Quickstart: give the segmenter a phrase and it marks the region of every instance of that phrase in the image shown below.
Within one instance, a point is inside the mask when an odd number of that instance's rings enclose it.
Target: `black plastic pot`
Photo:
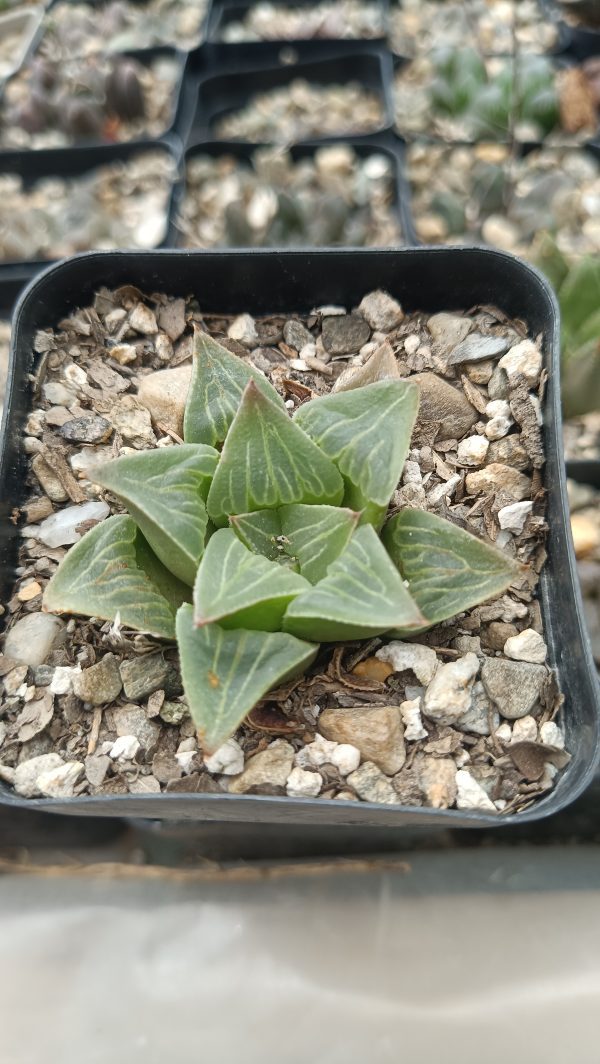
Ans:
[[[345,139],[341,142],[349,145],[359,157],[365,158],[373,154],[382,154],[391,161],[393,176],[393,200],[394,210],[400,222],[403,245],[416,243],[409,205],[409,192],[404,175],[403,146],[394,136],[371,136]],[[206,155],[213,158],[231,156],[250,169],[253,153],[263,145],[232,141],[210,141],[200,143],[188,149],[185,155],[181,181],[174,187],[171,199],[168,244],[173,247],[177,247],[179,234],[177,220],[185,196],[187,164],[193,157]],[[320,148],[341,141],[324,139],[316,142],[293,145],[288,149],[295,161],[310,157]]]
[[[189,67],[190,79],[186,88],[186,108],[180,108],[178,130],[186,146],[214,138],[214,123],[228,113],[247,105],[250,96],[281,87],[298,77],[322,85],[357,82],[380,98],[383,115],[380,127],[369,132],[378,133],[391,128],[393,112],[391,92],[392,72],[392,56],[384,49],[373,46],[346,52],[339,49],[337,43],[322,41],[281,46],[267,42],[248,45],[207,45],[191,54]],[[352,130],[347,130],[334,139],[346,139],[353,136]],[[192,80],[194,72],[197,78],[195,85]]]
[[[324,302],[356,306],[366,291],[380,287],[393,293],[408,310],[441,311],[494,303],[510,316],[525,320],[531,334],[543,333],[549,381],[544,402],[544,426],[547,461],[545,479],[548,497],[548,561],[541,578],[540,597],[550,661],[557,669],[565,697],[564,722],[571,758],[554,791],[525,811],[505,818],[476,813],[320,800],[210,794],[92,797],[24,801],[5,787],[0,789],[0,803],[84,816],[118,816],[212,822],[224,848],[247,829],[255,835],[264,827],[273,851],[289,853],[292,843],[359,850],[402,845],[398,827],[475,828],[527,823],[555,814],[579,796],[591,781],[600,753],[598,689],[583,620],[568,518],[562,457],[559,381],[559,311],[549,286],[537,272],[507,254],[487,249],[461,248],[402,249],[398,250],[158,252],[150,253],[88,253],[47,269],[25,292],[16,311],[0,464],[0,595],[6,597],[12,585],[17,553],[16,531],[9,519],[12,509],[23,501],[25,460],[20,448],[20,434],[30,404],[28,375],[33,367],[33,341],[36,329],[57,324],[67,314],[91,301],[98,286],[131,283],[143,290],[196,295],[207,311],[225,314],[244,310],[253,314],[303,312]]]
[[[175,145],[166,138],[162,140],[137,141],[126,143],[93,147],[77,147],[61,149],[45,149],[34,151],[0,152],[0,174],[16,174],[22,179],[23,185],[27,190],[42,180],[55,177],[78,179],[99,168],[118,162],[125,162],[147,151],[161,151],[171,156],[175,164],[175,182],[179,176],[180,154]],[[17,267],[22,263],[38,271],[57,258],[48,260],[18,260],[9,263]],[[165,204],[165,226],[164,235],[158,247],[167,246],[169,227],[169,211],[170,195]],[[0,259],[0,263],[7,265],[10,261]]]
[[[259,0],[213,0],[207,28],[207,42],[220,42],[223,29],[232,22],[242,20],[246,15],[256,4]],[[328,38],[324,37],[312,38],[301,37],[291,40],[282,40],[275,42],[280,45],[289,44],[294,45],[300,41],[304,43],[311,44],[325,40],[332,41],[343,49],[354,47],[362,42],[372,44],[376,41],[386,42],[389,25],[389,0],[379,0],[378,5],[382,12],[384,31],[380,36],[372,38]],[[317,0],[277,0],[277,6],[309,9],[316,6]]]

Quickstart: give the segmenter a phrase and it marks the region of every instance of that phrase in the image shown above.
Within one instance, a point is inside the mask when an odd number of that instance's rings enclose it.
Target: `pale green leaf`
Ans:
[[[212,754],[230,737],[259,700],[277,685],[305,671],[315,658],[318,647],[285,634],[242,630],[227,631],[215,624],[195,628],[192,607],[183,605],[177,615],[177,633],[183,684],[191,715],[197,728],[199,740],[205,753]]]
[[[277,512],[280,518],[283,541],[283,549],[298,560],[301,574],[314,585],[326,576],[328,567],[346,548],[360,518],[361,514],[345,508],[326,506],[310,506],[297,504],[280,508]]]
[[[300,502],[311,504],[324,503],[338,505],[343,496],[343,482],[336,467],[289,417],[285,411],[276,406],[259,390],[254,381],[250,381],[226,439],[208,497],[207,504],[209,515],[217,526],[225,525],[230,515],[242,514],[261,509],[275,509],[282,505]]]
[[[204,443],[214,447],[224,441],[240,403],[244,389],[250,380],[254,380],[260,391],[279,407],[284,409],[283,400],[264,375],[254,367],[229,351],[205,333],[197,329],[194,336],[194,356],[191,383],[184,418],[184,439],[190,443]]]
[[[185,445],[156,449],[125,456],[94,469],[94,481],[111,491],[128,509],[159,559],[177,578],[192,586],[203,549],[208,519],[205,502],[219,456],[217,451],[206,445]]]
[[[346,488],[344,504],[354,510],[363,510],[362,521],[378,525],[382,520],[391,496],[398,483],[407,454],[419,403],[419,389],[415,384],[402,380],[383,380],[355,390],[320,397],[302,405],[293,418],[336,465],[344,477]]]
[[[278,510],[259,510],[251,513],[230,516],[229,523],[243,544],[249,549],[273,561],[277,561],[282,553],[276,538],[281,536],[281,523]]]
[[[502,593],[521,571],[521,567],[506,555],[450,522],[418,509],[404,509],[390,520],[383,531],[382,540],[394,562],[407,582],[412,596],[419,606],[428,626],[438,623]]]
[[[169,573],[152,553],[135,523],[130,517],[123,515],[109,518],[92,529],[70,549],[46,588],[43,601],[45,611],[56,613],[71,613],[114,621],[118,617],[124,626],[157,636],[172,639],[175,635],[175,615],[179,606],[190,597],[190,590]]]
[[[561,323],[563,334],[563,339],[571,339],[577,337],[582,324],[600,307],[600,258],[589,256],[575,263],[571,268],[558,293],[561,313]]]
[[[225,628],[245,628],[266,631],[278,631],[285,611],[293,598],[309,587],[308,581],[301,576],[278,564],[254,553],[243,545],[232,529],[216,530],[209,542],[198,570],[194,591],[195,622],[198,626],[216,622]]]
[[[296,598],[289,606],[283,621],[284,630],[299,637],[320,641],[333,641],[368,638],[398,626],[422,626],[423,618],[373,528],[367,524],[356,530],[343,554],[329,566],[327,576],[308,591]]]

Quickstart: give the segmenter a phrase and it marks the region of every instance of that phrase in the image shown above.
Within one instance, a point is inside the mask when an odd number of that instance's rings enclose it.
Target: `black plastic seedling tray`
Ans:
[[[403,246],[416,243],[409,205],[409,191],[406,183],[403,157],[404,149],[397,139],[389,135],[380,137],[376,135],[359,138],[344,138],[343,143],[348,145],[362,159],[374,154],[383,154],[392,165],[393,207],[400,224]],[[179,242],[178,215],[185,197],[187,163],[196,156],[208,156],[215,158],[230,156],[250,168],[253,153],[265,145],[236,141],[207,141],[189,148],[185,154],[181,181],[174,187],[171,198],[169,230],[167,244],[175,248]],[[340,140],[325,139],[293,145],[288,149],[295,162],[313,155],[317,150],[340,142]]]
[[[249,11],[258,4],[258,0],[213,0],[208,22],[207,42],[222,42],[222,30],[233,21],[242,21]],[[326,40],[334,43],[343,50],[355,47],[363,43],[385,42],[389,31],[389,0],[378,0],[378,6],[381,10],[383,26],[383,34],[369,38],[333,38],[322,36],[311,38],[301,36],[292,40],[269,38],[271,42],[294,45],[300,42],[310,44]],[[316,6],[317,0],[275,0],[274,6],[310,9]],[[239,42],[243,43],[256,43],[254,42]]]
[[[549,379],[543,406],[546,455],[545,483],[548,495],[548,559],[539,588],[550,661],[556,667],[566,699],[563,714],[570,760],[554,791],[523,812],[502,818],[479,813],[321,800],[223,794],[170,794],[23,800],[5,787],[0,788],[0,803],[67,814],[212,822],[224,850],[246,831],[255,837],[264,829],[273,852],[290,852],[292,845],[354,850],[403,845],[397,828],[492,828],[535,821],[560,811],[581,794],[593,777],[600,751],[598,690],[584,623],[569,525],[562,454],[559,379],[559,317],[555,299],[544,278],[530,267],[505,253],[475,248],[398,249],[394,250],[233,251],[126,253],[88,253],[47,269],[25,292],[16,311],[0,464],[0,596],[9,595],[16,565],[18,532],[10,520],[12,509],[23,501],[25,460],[20,448],[20,436],[30,403],[28,376],[33,367],[33,340],[37,329],[55,325],[76,308],[88,305],[98,287],[132,284],[144,291],[196,296],[206,313],[304,313],[323,302],[355,306],[367,291],[381,287],[396,296],[407,310],[438,311],[493,304],[512,317],[526,320],[531,335],[542,333]]]
[[[298,78],[322,85],[357,82],[380,98],[382,109],[382,123],[369,133],[379,133],[391,127],[393,114],[392,91],[392,61],[390,53],[375,46],[344,53],[329,42],[312,42],[281,48],[266,41],[252,45],[208,45],[190,58],[190,72],[198,70],[197,83],[186,88],[187,102],[185,115],[181,114],[178,131],[187,146],[203,140],[215,139],[214,126],[220,118],[247,105],[251,97],[285,85]],[[334,139],[341,140],[354,136],[352,130],[347,130]]]

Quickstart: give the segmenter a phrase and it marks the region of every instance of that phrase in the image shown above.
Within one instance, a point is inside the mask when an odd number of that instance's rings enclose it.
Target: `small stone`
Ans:
[[[465,366],[465,373],[469,380],[476,384],[484,386],[488,384],[495,368],[494,362],[489,360],[477,363],[470,363]]]
[[[463,810],[475,810],[483,812],[496,812],[496,808],[484,789],[466,769],[459,769],[456,773],[456,783],[457,789],[456,808]]]
[[[399,705],[400,713],[405,727],[404,736],[405,741],[416,741],[428,737],[428,733],[423,726],[421,715],[421,697],[414,699],[406,700]]]
[[[398,796],[391,782],[374,763],[367,761],[347,777],[347,782],[351,785],[362,800],[379,804],[398,804]]]
[[[170,667],[161,653],[157,652],[123,661],[120,667],[120,672],[126,697],[134,701],[140,701],[156,691],[162,688],[169,672]]]
[[[128,781],[129,792],[133,794],[152,794],[161,792],[161,788],[159,780],[153,775],[149,776],[141,776],[136,779]]]
[[[239,744],[235,739],[231,738],[224,743],[213,755],[204,758],[204,766],[210,772],[215,774],[232,775],[236,775],[242,772],[244,768],[244,754]]]
[[[253,348],[258,346],[259,340],[254,319],[250,314],[241,314],[234,319],[229,328],[227,334],[229,338],[236,341],[249,348]]]
[[[533,629],[529,628],[508,639],[504,648],[504,654],[513,660],[540,664],[546,662],[547,652],[547,647],[541,635]]]
[[[534,343],[526,339],[514,346],[500,359],[499,366],[505,373],[510,381],[519,376],[523,376],[528,386],[533,387],[538,381],[542,366],[542,355]]]
[[[427,327],[435,342],[436,353],[443,355],[457,347],[466,338],[472,327],[472,323],[468,318],[441,312],[430,317],[427,323]]]
[[[504,722],[495,731],[495,736],[501,743],[506,744],[510,743],[512,736],[512,727],[508,723]]]
[[[49,499],[53,502],[57,503],[67,501],[68,495],[59,479],[43,458],[41,454],[36,454],[31,463],[31,468]]]
[[[363,297],[358,309],[373,330],[389,333],[404,321],[404,313],[398,301],[382,290],[376,290]]]
[[[484,436],[474,435],[466,438],[459,443],[457,451],[457,459],[460,464],[470,466],[481,466],[485,462],[489,446],[489,441]]]
[[[122,682],[116,658],[112,653],[107,653],[99,662],[85,670],[73,678],[73,690],[76,696],[85,702],[94,705],[103,705],[114,701],[120,694],[122,687]]]
[[[375,656],[380,660],[391,664],[395,672],[412,671],[419,683],[425,686],[431,682],[438,667],[438,659],[434,650],[430,647],[420,644],[394,640],[377,650]]]
[[[548,721],[541,725],[539,733],[539,738],[542,743],[559,749],[564,749],[565,745],[565,740],[564,735],[560,727],[553,721]]]
[[[306,745],[297,752],[295,756],[295,764],[302,768],[312,767],[318,768],[327,763],[333,763],[333,759],[338,743],[327,740],[317,732],[314,741]]]
[[[527,470],[531,465],[531,461],[527,452],[520,442],[521,437],[517,434],[510,434],[502,439],[495,441],[491,441],[488,453],[488,459],[490,463],[500,463],[511,467],[521,471]]]
[[[490,419],[487,424],[485,430],[485,434],[488,440],[494,441],[505,437],[514,423],[509,403],[504,399],[490,401],[486,406],[485,410],[486,416]]]
[[[300,321],[292,320],[287,320],[283,327],[283,336],[285,343],[296,351],[301,352],[305,345],[314,343],[312,335],[309,331]]]
[[[482,667],[482,681],[489,696],[496,705],[501,715],[509,720],[516,720],[529,714],[540,700],[547,675],[545,668],[539,665],[512,661],[498,658],[486,657]]]
[[[32,682],[36,687],[45,686],[49,686],[53,678],[55,670],[54,666],[42,664],[32,668]]]
[[[110,768],[111,760],[107,755],[101,754],[97,754],[87,756],[84,763],[86,777],[91,786],[98,787],[102,785]]]
[[[595,553],[600,547],[600,523],[592,520],[584,514],[576,513],[571,515],[571,527],[576,557],[579,560],[584,559],[590,555]]]
[[[144,709],[137,705],[127,705],[120,707],[116,707],[112,711],[115,728],[118,736],[135,736],[146,751],[152,749],[156,744],[160,731],[160,725],[149,719]]]
[[[418,335],[413,334],[408,336],[404,340],[404,349],[407,355],[411,356],[415,355],[420,346],[420,339]]]
[[[456,765],[451,758],[424,757],[419,764],[417,772],[419,784],[423,792],[426,806],[438,809],[446,809],[452,807],[457,798]]]
[[[518,742],[527,741],[536,742],[538,738],[538,728],[537,723],[534,717],[529,714],[516,720],[512,728],[511,742]]]
[[[50,693],[58,695],[63,695],[72,691],[74,678],[82,673],[79,665],[75,667],[64,666],[57,666],[54,670],[53,676],[49,687]]]
[[[362,366],[351,366],[344,370],[337,379],[332,392],[347,391],[386,379],[400,379],[400,374],[396,358],[390,344],[386,342],[378,346]]]
[[[183,298],[171,300],[159,309],[158,319],[160,328],[164,330],[171,341],[175,342],[184,332],[186,325],[186,304]]]
[[[3,681],[5,694],[10,697],[14,696],[25,681],[28,673],[28,665],[20,665],[13,669],[4,676]]]
[[[341,776],[346,776],[357,769],[360,763],[361,757],[360,752],[357,747],[350,744],[341,743],[336,745],[335,749],[331,755],[330,762],[337,769]]]
[[[244,794],[254,787],[266,785],[271,785],[284,788],[291,772],[294,758],[294,748],[284,740],[278,739],[273,742],[264,750],[257,753],[247,761],[244,770],[240,775],[233,777],[229,785],[230,793]]]
[[[348,315],[329,317],[324,319],[322,327],[322,340],[325,350],[332,355],[357,353],[360,349],[370,338],[370,328],[366,321],[358,315],[352,314]]]
[[[489,380],[487,387],[489,397],[493,400],[502,399],[507,399],[509,394],[509,388],[508,377],[501,367],[497,365]]]
[[[42,392],[46,400],[52,405],[69,407],[75,399],[75,395],[72,389],[67,387],[59,381],[50,381],[42,384]],[[34,414],[39,413],[34,410]],[[32,434],[37,435],[37,432]]]
[[[448,366],[471,362],[476,362],[498,358],[508,350],[510,341],[503,337],[484,336],[474,331],[452,351],[448,359]]]
[[[33,613],[25,616],[15,623],[9,630],[5,640],[4,653],[18,663],[34,666],[42,665],[56,645],[64,640],[66,631],[64,622],[53,615],[42,613]]]
[[[68,798],[73,796],[75,787],[84,772],[84,763],[73,761],[42,772],[37,779],[37,788],[43,796],[54,798]]]
[[[156,446],[156,438],[152,428],[150,414],[146,407],[137,399],[130,395],[123,395],[116,400],[111,409],[111,417],[114,429],[121,435],[124,441],[137,449],[144,450]]]
[[[502,507],[498,512],[498,520],[501,529],[508,531],[515,535],[519,535],[522,532],[528,517],[532,511],[533,505],[533,501],[523,501]]]
[[[312,798],[317,796],[320,792],[322,785],[322,779],[318,772],[310,771],[295,766],[288,777],[286,784],[286,792],[289,797],[293,797],[300,798],[305,797]]]
[[[29,602],[40,594],[42,590],[41,586],[37,581],[33,580],[21,586],[17,594],[17,597],[20,602]]]
[[[175,779],[181,778],[183,771],[182,767],[175,755],[169,750],[157,751],[152,761],[152,773],[158,782],[166,784]]]
[[[53,548],[78,542],[90,526],[87,522],[98,523],[110,515],[110,508],[105,502],[92,501],[62,508],[42,522],[37,533],[38,538],[49,547]]]
[[[513,468],[497,463],[493,463],[482,469],[468,474],[466,478],[466,488],[469,495],[491,495],[500,492],[516,501],[524,500],[531,492],[531,479]]]
[[[353,675],[375,680],[380,683],[384,683],[389,676],[393,674],[394,670],[393,666],[386,662],[378,659],[377,657],[369,657],[356,665],[352,671]]]
[[[136,331],[144,335],[155,335],[158,331],[158,327],[155,315],[149,307],[142,303],[138,303],[133,309],[129,316],[129,326]]]
[[[72,442],[93,444],[106,442],[112,433],[112,424],[105,418],[97,415],[89,414],[67,421],[62,425],[61,434],[64,438]]]
[[[187,703],[165,700],[162,705],[159,714],[160,717],[165,723],[177,726],[181,724],[183,720],[189,717],[189,709]]]
[[[138,399],[148,410],[155,424],[160,425],[182,437],[185,408],[190,385],[192,368],[190,364],[185,364],[172,369],[160,370],[149,374],[140,380],[138,391]]]
[[[64,766],[64,760],[56,753],[46,753],[23,761],[16,767],[14,776],[13,785],[16,792],[23,797],[30,798],[38,797],[42,793],[38,786],[38,780],[40,776]]]
[[[53,512],[52,504],[47,496],[41,496],[33,499],[22,507],[27,524],[31,524],[36,523],[51,515]]]
[[[439,426],[439,439],[461,439],[478,420],[479,414],[470,404],[463,393],[433,373],[425,372],[412,375],[410,380],[418,385],[420,390],[420,404],[417,419],[417,426],[425,427],[432,424]]]
[[[109,349],[109,356],[122,365],[127,365],[136,361],[137,355],[137,350],[134,345],[125,343],[115,345]]]
[[[473,685],[471,706],[467,712],[457,720],[456,726],[466,733],[484,736],[490,735],[490,726],[494,733],[500,722],[498,711],[492,707],[486,691],[482,683],[478,681]]]
[[[126,734],[118,737],[116,741],[113,743],[108,752],[108,756],[114,760],[133,760],[136,756],[141,746],[139,739],[133,734]]]
[[[472,690],[474,681],[479,671],[479,660],[476,654],[470,653],[463,657],[439,666],[424,695],[424,715],[442,724],[453,724],[471,708]]]
[[[496,651],[502,651],[507,639],[514,635],[518,634],[518,630],[514,624],[510,624],[502,621],[493,621],[482,632],[482,639],[486,647]]]
[[[398,706],[367,705],[355,707],[339,707],[325,709],[321,714],[318,721],[319,732],[331,741],[350,744],[359,750],[363,759],[373,762],[385,773],[393,775],[402,769],[406,756],[404,742],[402,721]]]

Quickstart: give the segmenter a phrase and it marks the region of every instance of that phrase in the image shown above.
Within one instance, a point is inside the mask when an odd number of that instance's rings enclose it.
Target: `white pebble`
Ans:
[[[72,797],[74,793],[74,788],[84,772],[84,763],[74,761],[42,773],[37,778],[37,788],[44,796],[57,798],[66,797]]]
[[[538,737],[538,731],[537,724],[533,716],[528,715],[515,720],[513,725],[511,742],[514,743],[526,741],[536,742]]]
[[[432,507],[436,506],[445,498],[452,498],[461,479],[459,474],[454,474],[448,481],[440,483],[427,494],[427,504]]]
[[[479,783],[475,779],[468,770],[463,769],[459,769],[456,774],[457,795],[456,804],[457,808],[463,810],[476,810],[484,812],[496,812],[496,807]]]
[[[301,357],[296,359],[290,359],[289,364],[290,368],[298,372],[306,372],[310,369],[308,365]]]
[[[158,333],[158,327],[155,315],[147,306],[142,303],[138,303],[131,312],[129,318],[129,325],[136,331],[142,334],[151,335]]]
[[[498,364],[505,372],[510,379],[520,375],[524,377],[527,384],[531,387],[537,383],[542,367],[542,355],[533,342],[526,339],[511,348],[505,355],[501,357]]]
[[[461,441],[458,446],[457,453],[457,457],[460,464],[471,466],[481,466],[485,461],[489,447],[489,441],[485,436],[473,435]]]
[[[140,743],[137,737],[133,735],[125,735],[117,738],[108,752],[108,756],[113,759],[132,760],[136,755],[140,748]]]
[[[338,744],[325,738],[317,733],[313,742],[308,744],[295,755],[295,764],[301,768],[305,768],[309,766],[317,768],[326,763],[332,763],[332,756]]]
[[[330,763],[334,765],[342,776],[346,776],[357,769],[360,763],[360,751],[354,746],[350,744],[342,743],[336,745],[336,749],[332,753],[330,759]]]
[[[512,736],[512,728],[508,723],[504,722],[497,728],[494,734],[499,741],[503,743],[510,743]]]
[[[428,686],[424,696],[424,714],[437,722],[450,725],[457,722],[471,708],[472,688],[480,667],[480,661],[476,654],[468,653],[462,657],[439,666],[433,679]]]
[[[489,420],[485,430],[486,437],[491,441],[500,439],[507,435],[514,422],[512,417],[509,403],[505,400],[492,400],[487,404],[485,412]]]
[[[81,674],[81,665],[74,667],[67,667],[57,666],[54,671],[49,689],[52,694],[61,695],[68,694],[73,688],[73,679],[76,674]]]
[[[427,737],[428,733],[423,726],[421,715],[421,698],[415,698],[401,703],[399,709],[405,727],[404,738],[407,741],[417,741]]]
[[[311,772],[299,767],[294,767],[287,779],[286,786],[286,792],[289,797],[315,797],[319,794],[322,784],[322,777],[316,772]]]
[[[217,774],[230,775],[235,775],[241,773],[244,767],[244,754],[238,742],[232,738],[225,743],[212,755],[204,759],[204,765],[209,772]]]
[[[404,343],[404,348],[407,355],[411,355],[415,354],[418,349],[420,345],[420,340],[418,336],[413,333],[405,338]]]
[[[411,670],[421,684],[426,685],[430,683],[438,667],[438,660],[435,651],[430,647],[423,645],[395,640],[376,651],[375,655],[378,659],[391,664],[395,672],[402,672],[406,670]]]
[[[87,385],[88,381],[87,375],[83,369],[72,363],[63,370],[63,376],[68,385],[72,385],[76,388],[83,388]]]
[[[98,522],[104,520],[110,513],[109,506],[104,502],[91,501],[83,504],[66,507],[53,514],[40,523],[37,535],[39,539],[48,546],[52,548],[75,543],[81,539],[81,532],[77,529],[82,523],[90,521]]]
[[[547,648],[541,635],[529,627],[515,636],[509,637],[506,642],[504,648],[505,655],[513,660],[517,660],[540,664],[546,662]]]
[[[565,739],[561,729],[554,721],[548,721],[541,725],[539,738],[543,744],[553,746],[564,750]]]
[[[256,331],[255,322],[251,315],[247,314],[241,314],[235,318],[228,330],[228,337],[239,342],[243,345],[249,347],[256,347],[259,339]]]
[[[524,502],[513,503],[503,507],[498,512],[498,518],[501,529],[512,533],[517,536],[522,532],[527,519],[533,508],[533,501],[522,501]]]

